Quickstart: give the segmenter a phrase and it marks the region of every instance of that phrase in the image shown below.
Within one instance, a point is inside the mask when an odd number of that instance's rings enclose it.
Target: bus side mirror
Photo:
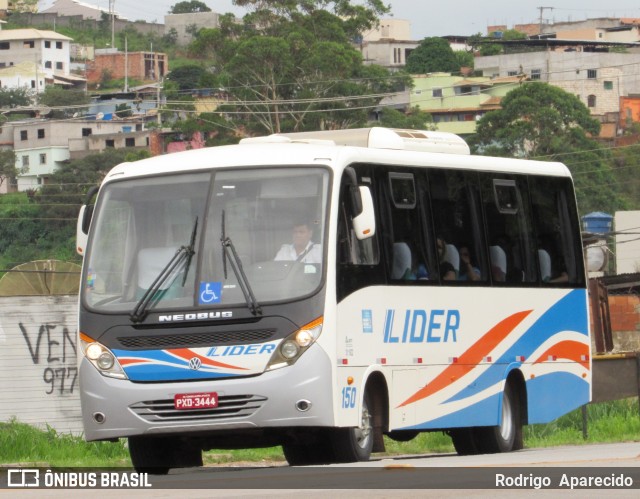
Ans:
[[[376,228],[373,201],[369,187],[365,186],[358,186],[360,202],[362,208],[359,214],[352,219],[353,228],[357,239],[360,240],[364,240],[374,236]]]
[[[94,209],[94,204],[90,204],[91,200],[99,190],[99,186],[94,186],[89,189],[86,195],[85,203],[81,207],[78,217],[76,229],[76,250],[79,255],[84,256],[90,225]]]
[[[86,223],[88,228],[88,222],[85,222],[88,217],[90,220],[90,216],[87,216],[87,212],[93,210],[87,210],[88,206],[84,204],[80,209],[77,222],[76,231],[76,251],[80,256],[84,256],[88,235],[88,229],[86,232],[84,229]]]

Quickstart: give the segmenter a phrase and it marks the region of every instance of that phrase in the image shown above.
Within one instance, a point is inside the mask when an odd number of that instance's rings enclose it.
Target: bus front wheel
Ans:
[[[197,467],[202,465],[202,450],[177,437],[146,437],[139,436],[128,438],[128,444],[129,452],[133,466],[138,472],[146,472],[152,474],[165,475],[172,468]]]
[[[363,400],[360,423],[359,427],[351,428],[340,428],[333,430],[332,438],[335,457],[337,462],[347,462],[368,461],[373,449],[374,439],[373,416],[372,412],[373,406],[369,390],[366,390]]]

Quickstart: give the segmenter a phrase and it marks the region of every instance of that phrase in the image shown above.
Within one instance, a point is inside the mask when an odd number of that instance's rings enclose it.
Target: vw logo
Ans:
[[[189,368],[192,370],[199,370],[202,365],[202,363],[200,359],[196,357],[189,359]]]

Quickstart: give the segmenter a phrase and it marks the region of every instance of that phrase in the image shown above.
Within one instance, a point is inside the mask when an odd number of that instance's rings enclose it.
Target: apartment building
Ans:
[[[422,111],[431,114],[438,130],[460,134],[470,134],[475,133],[477,120],[489,111],[499,109],[501,100],[507,93],[523,81],[522,77],[514,76],[493,79],[486,77],[472,77],[454,76],[447,73],[433,73],[433,74],[413,76],[414,87],[410,94],[410,107],[418,106]]]
[[[122,121],[85,120],[81,121],[59,121],[35,119],[6,123],[0,130],[0,146],[13,148],[16,155],[16,167],[27,169],[26,173],[19,175],[17,181],[17,190],[22,191],[35,188],[47,183],[52,173],[64,162],[95,152],[99,152],[109,147],[130,147],[135,148],[148,147],[148,143],[136,128],[136,124]]]
[[[374,64],[382,66],[392,70],[400,68],[405,66],[407,59],[411,52],[418,46],[420,42],[411,39],[411,32],[410,21],[401,19],[383,19],[378,26],[363,34],[361,40],[358,40],[356,44],[362,54],[365,64]]]
[[[545,50],[537,52],[512,53],[475,58],[475,68],[485,76],[493,78],[510,76],[523,73],[533,81],[542,81],[558,87],[577,96],[589,109],[592,115],[603,123],[602,138],[610,138],[616,134],[616,124],[619,120],[620,100],[624,95],[640,93],[640,81],[637,77],[640,72],[640,53],[592,52],[577,50],[564,51],[556,50]]]

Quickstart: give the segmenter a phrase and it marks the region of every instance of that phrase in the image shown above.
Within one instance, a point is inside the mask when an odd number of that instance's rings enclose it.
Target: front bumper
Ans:
[[[331,363],[325,352],[317,344],[310,347],[294,365],[250,377],[184,382],[136,383],[102,376],[84,357],[80,365],[81,404],[85,438],[89,441],[143,435],[204,433],[222,430],[238,431],[260,428],[277,428],[307,426],[332,426],[334,422],[331,382]],[[175,394],[197,393],[216,392],[220,403],[216,409],[177,410],[172,407]],[[295,404],[302,400],[310,401],[307,411],[300,411]]]

